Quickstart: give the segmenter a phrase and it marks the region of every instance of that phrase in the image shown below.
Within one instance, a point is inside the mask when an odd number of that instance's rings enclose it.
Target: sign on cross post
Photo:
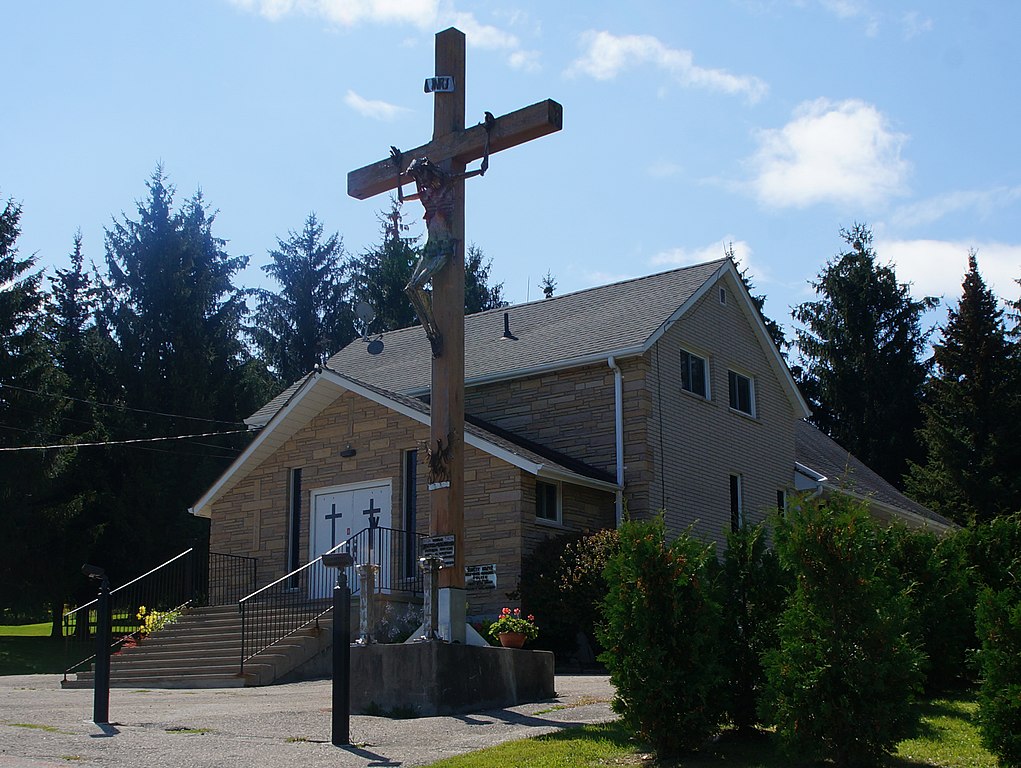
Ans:
[[[425,210],[428,238],[421,260],[407,289],[432,347],[430,442],[428,446],[431,536],[454,535],[454,566],[440,570],[440,628],[447,640],[465,642],[464,481],[464,184],[466,163],[483,158],[482,172],[471,172],[468,176],[484,174],[489,155],[562,129],[562,106],[550,99],[496,118],[487,113],[484,123],[465,129],[465,35],[452,27],[436,35],[435,73],[426,79],[426,92],[434,93],[433,141],[408,151],[392,150],[390,157],[348,173],[348,194],[360,200],[398,188],[414,179]],[[432,283],[431,297],[422,288],[427,281]]]

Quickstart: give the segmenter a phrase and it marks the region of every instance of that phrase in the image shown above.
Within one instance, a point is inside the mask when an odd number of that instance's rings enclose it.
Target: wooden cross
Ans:
[[[381,509],[374,506],[374,499],[370,498],[369,508],[362,511],[362,514],[369,516],[369,520],[370,528],[375,529],[378,525],[378,515],[381,511]]]
[[[337,519],[342,518],[344,514],[336,512],[336,505],[334,502],[331,506],[331,513],[325,515],[324,519],[330,520],[331,524],[331,548],[337,544],[336,539],[336,523]]]
[[[562,106],[550,99],[510,113],[483,124],[465,129],[465,35],[452,27],[436,35],[435,76],[453,78],[453,91],[435,93],[433,136],[431,142],[348,173],[348,194],[360,200],[395,189],[409,180],[404,175],[412,161],[425,158],[455,177],[450,231],[456,245],[445,265],[432,278],[432,309],[436,327],[442,338],[442,351],[432,359],[430,447],[441,458],[450,481],[430,482],[430,535],[455,535],[455,567],[440,570],[439,588],[464,589],[464,248],[464,173],[466,164],[489,155],[562,129]],[[463,642],[464,615],[458,619]]]

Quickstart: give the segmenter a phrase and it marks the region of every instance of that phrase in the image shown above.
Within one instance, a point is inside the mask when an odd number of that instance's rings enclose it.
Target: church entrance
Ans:
[[[310,562],[336,546],[347,541],[366,528],[379,529],[388,529],[392,527],[391,480],[358,483],[314,490],[310,506],[313,511],[310,534]],[[349,551],[355,558],[356,563],[361,562],[358,541],[353,541]]]

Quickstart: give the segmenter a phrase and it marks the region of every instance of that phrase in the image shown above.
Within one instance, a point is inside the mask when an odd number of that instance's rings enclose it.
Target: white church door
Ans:
[[[356,535],[365,528],[371,528],[373,562],[379,564],[383,553],[375,551],[381,548],[381,538],[388,542],[388,537],[381,537],[376,528],[392,528],[391,482],[387,480],[353,484],[312,491],[312,516],[310,536],[310,562]],[[359,539],[352,542],[349,552],[354,556],[356,564],[368,561],[368,542]],[[312,597],[327,597],[330,591],[323,595],[313,594]],[[317,587],[313,591],[323,591]]]

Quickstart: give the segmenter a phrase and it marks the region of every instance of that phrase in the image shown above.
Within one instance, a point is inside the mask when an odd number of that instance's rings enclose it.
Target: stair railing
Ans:
[[[110,592],[110,599],[112,615],[111,628],[111,649],[117,649],[128,638],[139,638],[140,622],[137,616],[141,607],[145,606],[147,612],[157,611],[164,612],[179,610],[190,602],[194,595],[194,568],[193,547]],[[86,639],[94,636],[98,625],[97,598],[64,614],[63,629],[66,655],[71,637]],[[65,669],[64,678],[95,659],[94,654]]]
[[[117,650],[128,639],[139,640],[141,623],[137,613],[143,605],[147,613],[176,611],[188,606],[222,605],[233,604],[242,596],[250,593],[257,585],[257,559],[251,557],[214,552],[190,548],[144,574],[111,591],[111,650]],[[65,656],[69,656],[69,642],[74,637],[85,639],[94,637],[98,625],[97,598],[64,614],[63,635],[65,639]],[[64,678],[95,659],[94,654],[65,669]]]
[[[242,632],[240,672],[244,673],[245,664],[254,656],[314,622],[332,610],[332,593],[337,577],[336,571],[325,567],[321,556],[241,599],[237,605],[241,614]],[[410,562],[416,565],[421,534],[379,527],[365,529],[331,549],[326,553],[343,552],[351,555],[354,562],[346,571],[353,594],[359,591],[354,568],[360,564],[371,563],[379,566],[377,592],[388,593],[402,592],[420,594],[422,590],[422,575],[417,567],[409,567]]]

